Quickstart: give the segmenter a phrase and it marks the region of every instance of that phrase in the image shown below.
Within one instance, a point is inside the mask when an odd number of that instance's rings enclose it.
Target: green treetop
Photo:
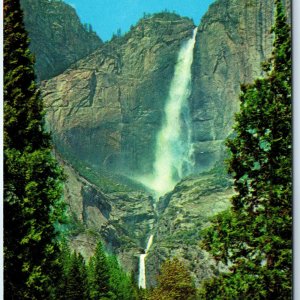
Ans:
[[[131,277],[124,271],[118,261],[116,256],[114,255],[109,255],[107,258],[108,260],[110,280],[109,279],[110,285],[110,299],[115,300],[134,300],[138,299],[138,297],[135,284],[131,281]]]
[[[90,260],[88,270],[89,283],[90,299],[94,300],[103,299],[108,299],[110,290],[110,276],[109,269],[108,260],[103,247],[102,242],[98,242],[94,256]]]
[[[62,299],[69,300],[84,300],[88,299],[88,295],[87,290],[88,290],[87,277],[87,272],[84,259],[83,259],[82,255],[75,252],[73,252],[70,258],[70,266],[67,273],[66,280],[66,285],[64,293],[64,298]]]

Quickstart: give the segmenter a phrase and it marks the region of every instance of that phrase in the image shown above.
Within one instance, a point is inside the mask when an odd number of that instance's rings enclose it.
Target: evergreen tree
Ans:
[[[162,264],[161,269],[161,273],[158,277],[158,286],[151,291],[146,299],[153,300],[183,300],[181,299],[190,300],[195,299],[196,295],[196,289],[192,279],[188,271],[185,267],[182,262],[175,258],[175,259],[166,261]]]
[[[109,299],[110,284],[109,279],[110,281],[109,267],[108,262],[103,246],[101,242],[99,242],[96,248],[95,254],[90,260],[88,270],[89,292],[90,299],[94,300],[105,299]]]
[[[122,36],[122,32],[120,27],[119,29],[118,27],[116,35],[117,37],[121,37]]]
[[[217,216],[212,227],[207,230],[204,245],[214,256],[218,260],[230,266],[230,272],[213,279],[205,284],[203,291],[203,298],[210,299],[291,299],[292,262],[292,196],[291,147],[292,143],[291,86],[291,36],[281,1],[276,0],[276,21],[273,29],[275,36],[273,55],[270,61],[263,66],[267,76],[263,79],[257,79],[254,84],[242,86],[241,103],[241,109],[236,118],[236,124],[234,128],[234,136],[228,140],[227,144],[230,150],[229,169],[234,178],[234,185],[237,193],[232,199],[232,209]]]
[[[67,244],[66,240],[61,241],[60,250],[60,255],[58,261],[61,268],[61,275],[58,281],[56,289],[56,295],[55,299],[60,300],[65,300],[65,294],[67,283],[68,273],[70,269],[71,265],[71,252]]]
[[[43,127],[43,106],[35,82],[33,66],[33,59],[28,49],[28,38],[23,25],[22,14],[18,0],[4,0],[4,7],[4,277],[5,299],[49,299],[53,294],[54,282],[58,275],[57,260],[58,249],[55,239],[58,235],[53,224],[59,221],[63,208],[61,200],[61,187],[62,173],[52,156],[50,139]]]
[[[69,269],[67,273],[66,279],[65,298],[63,299],[70,300],[83,300],[88,299],[87,290],[87,272],[84,259],[83,258],[81,254],[76,254],[76,252],[74,252],[71,256]]]
[[[135,289],[134,290],[134,285],[131,281],[131,278],[124,272],[119,264],[117,258],[113,255],[109,255],[108,259],[110,278],[109,283],[110,281],[110,299],[121,300],[131,300],[138,299],[137,293]]]

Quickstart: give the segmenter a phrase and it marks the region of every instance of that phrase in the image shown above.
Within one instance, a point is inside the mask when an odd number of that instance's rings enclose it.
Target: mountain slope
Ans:
[[[56,148],[63,158],[62,163],[68,178],[65,188],[65,197],[75,224],[71,242],[72,247],[78,249],[87,257],[91,256],[97,238],[102,238],[109,249],[117,254],[126,268],[137,272],[139,255],[144,249],[149,232],[155,227],[156,215],[153,205],[153,198],[141,188],[140,191],[132,191],[139,188],[128,182],[120,182],[120,177],[109,172],[124,173],[130,176],[141,170],[152,170],[153,152],[156,134],[160,126],[166,97],[173,74],[178,52],[183,42],[191,36],[194,26],[191,20],[172,14],[157,14],[141,21],[126,35],[101,46],[91,54],[75,63],[60,75],[41,83],[42,95],[47,107],[47,123],[53,134]]]
[[[149,287],[156,284],[156,274],[158,274],[161,263],[171,257],[176,257],[183,261],[190,270],[197,285],[204,279],[217,273],[221,266],[216,266],[215,262],[206,251],[202,250],[199,244],[200,238],[199,231],[209,226],[210,218],[220,212],[230,207],[229,200],[234,193],[229,180],[224,177],[221,181],[217,172],[213,172],[187,178],[178,183],[173,191],[162,197],[158,205],[158,218],[155,227],[152,232],[154,235],[154,242],[147,257],[147,282]]]
[[[30,38],[30,50],[34,53],[36,58],[35,69],[38,81],[48,79],[61,73],[77,60],[91,53],[102,44],[101,40],[89,27],[85,28],[81,23],[74,9],[70,6],[62,1],[34,0],[21,0],[22,8],[24,12],[24,22]]]

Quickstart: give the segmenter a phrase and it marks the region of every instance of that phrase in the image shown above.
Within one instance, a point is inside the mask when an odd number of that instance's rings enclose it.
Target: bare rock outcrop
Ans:
[[[35,55],[35,71],[38,81],[48,79],[61,73],[77,60],[86,56],[103,44],[101,40],[89,25],[84,26],[80,21],[74,8],[62,1],[52,0],[21,0],[21,5],[24,12],[24,21],[26,29],[29,33],[30,43],[30,49]]]
[[[223,148],[223,142],[232,129],[234,121],[234,115],[239,109],[239,101],[240,85],[253,82],[255,78],[262,76],[261,63],[266,61],[271,56],[273,40],[271,29],[274,23],[275,6],[273,0],[248,0],[244,1],[232,0],[220,0],[213,3],[202,19],[198,30],[194,58],[192,92],[190,100],[191,112],[192,112],[194,153],[197,170],[210,169],[219,158]],[[286,0],[285,5],[289,14],[290,1]]]

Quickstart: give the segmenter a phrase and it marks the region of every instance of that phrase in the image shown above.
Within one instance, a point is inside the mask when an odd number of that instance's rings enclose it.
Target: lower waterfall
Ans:
[[[153,241],[153,235],[150,235],[145,251],[145,253],[140,255],[139,266],[139,281],[138,285],[140,289],[141,288],[145,289],[146,287],[146,272],[145,263],[145,259],[147,255],[147,253],[151,246]]]

